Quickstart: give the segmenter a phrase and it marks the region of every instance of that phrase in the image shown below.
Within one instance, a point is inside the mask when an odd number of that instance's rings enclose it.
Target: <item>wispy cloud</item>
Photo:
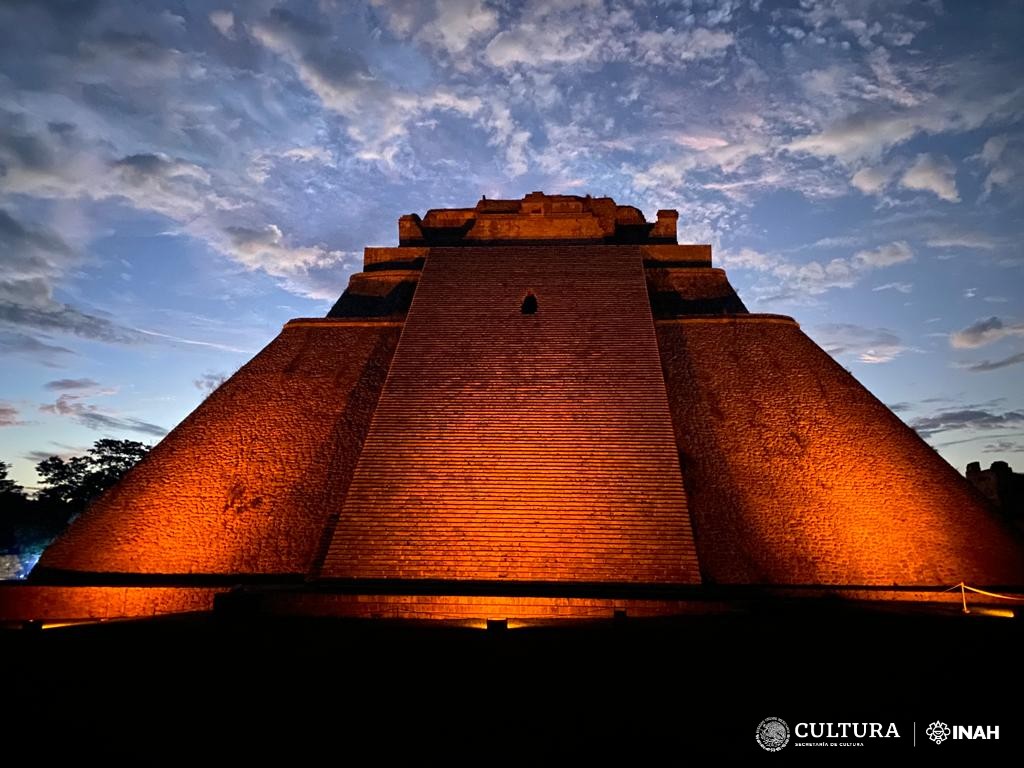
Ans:
[[[0,209],[0,325],[9,327],[8,343],[27,353],[33,345],[28,329],[52,333],[70,334],[90,339],[120,343],[129,343],[135,340],[131,332],[109,319],[85,312],[53,298],[55,280],[79,261],[73,248],[56,234],[44,228],[24,223],[7,211]],[[46,344],[35,339],[37,351],[42,351]],[[59,350],[52,346],[48,351],[52,353]]]
[[[137,432],[155,437],[163,437],[168,431],[163,427],[137,418],[118,415],[104,411],[94,404],[85,402],[78,396],[63,393],[55,403],[41,405],[39,410],[43,412],[68,417],[88,428],[100,431],[112,430]]]
[[[889,330],[868,328],[853,324],[825,324],[814,329],[813,336],[831,356],[853,355],[862,363],[875,364],[890,362],[908,349],[899,336]]]
[[[0,427],[12,426],[17,425],[22,423],[18,409],[14,406],[7,403],[0,402]]]
[[[986,319],[978,321],[961,330],[955,332],[950,335],[950,343],[954,348],[963,349],[977,348],[991,344],[1005,338],[1017,336],[1024,336],[1024,323],[1018,322],[1007,322],[995,315]]]
[[[72,379],[66,378],[49,381],[44,386],[47,390],[66,391],[87,389],[91,389],[99,386],[97,382],[89,378]]]
[[[360,54],[329,33],[318,22],[284,8],[274,8],[268,16],[256,22],[251,28],[253,39],[291,64],[303,85],[319,97],[323,105],[346,119],[348,136],[358,145],[359,158],[366,160],[379,160],[390,164],[394,162],[408,133],[410,123],[436,110],[448,110],[467,116],[474,116],[483,106],[479,98],[459,96],[451,90],[438,88],[426,93],[417,92],[374,74]]]
[[[193,381],[194,386],[202,392],[206,394],[210,394],[224,383],[228,377],[228,374],[220,373],[207,372],[202,374],[199,378]]]
[[[66,460],[76,455],[80,455],[88,450],[83,448],[81,451],[60,451],[30,450],[24,454],[24,458],[36,464],[55,456],[60,458]]]
[[[999,454],[1003,455],[1024,452],[1024,442],[1016,440],[1000,440],[993,443],[987,443],[981,449],[983,453],[992,454]]]
[[[986,360],[975,362],[957,363],[955,367],[974,372],[986,372],[1024,363],[1024,351],[995,361]]]
[[[955,168],[951,160],[944,155],[920,154],[914,162],[901,177],[900,185],[905,188],[918,191],[926,191],[931,192],[943,200],[950,202],[959,202],[960,198],[957,190],[955,178]]]
[[[7,356],[23,356],[49,367],[58,367],[62,359],[69,355],[74,355],[73,351],[66,347],[47,343],[33,335],[17,330],[0,330],[0,352]]]
[[[905,294],[911,293],[913,289],[913,284],[904,282],[892,282],[877,286],[872,289],[875,292],[890,290]]]
[[[982,149],[979,158],[989,169],[984,181],[984,192],[986,198],[998,189],[1010,189],[1024,174],[1024,139],[1019,135],[1002,134],[988,138]]]
[[[838,257],[825,261],[815,260],[800,262],[779,255],[763,253],[750,248],[743,248],[736,251],[725,251],[719,257],[719,263],[727,269],[740,270],[751,270],[765,274],[775,279],[774,283],[762,289],[763,293],[779,298],[820,295],[832,289],[852,288],[871,272],[914,260],[914,252],[906,242],[898,241],[874,248],[857,251],[851,257]],[[895,283],[885,287],[896,287]]]
[[[254,350],[244,349],[219,343],[185,338],[173,335],[145,329],[137,328],[136,331],[147,336],[163,339],[171,342],[194,346],[199,346],[237,353],[244,354],[251,354]]]
[[[993,250],[999,245],[994,239],[987,235],[980,233],[962,233],[931,238],[927,240],[927,245],[936,248],[954,248]]]
[[[893,179],[898,170],[898,166],[894,164],[860,168],[851,178],[851,184],[863,193],[875,195],[885,190]]]
[[[989,430],[1007,428],[1019,428],[1024,426],[1024,412],[1014,410],[1001,412],[985,409],[969,409],[947,410],[913,420],[910,425],[923,436],[928,437],[944,432],[963,429],[980,430]]]

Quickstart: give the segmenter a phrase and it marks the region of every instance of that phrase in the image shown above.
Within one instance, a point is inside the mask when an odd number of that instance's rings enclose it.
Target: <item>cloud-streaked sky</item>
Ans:
[[[680,242],[708,242],[750,310],[792,314],[816,340],[962,471],[967,460],[1003,458],[1024,466],[1024,165],[1024,5],[1020,2],[675,2],[424,0],[211,3],[0,0],[0,459],[15,463],[15,477],[31,485],[39,456],[80,452],[103,436],[156,441],[295,316],[322,316],[360,264],[362,246],[395,244],[399,214],[473,204],[481,197],[520,197],[529,191],[605,195],[653,214],[662,207],[680,210]]]

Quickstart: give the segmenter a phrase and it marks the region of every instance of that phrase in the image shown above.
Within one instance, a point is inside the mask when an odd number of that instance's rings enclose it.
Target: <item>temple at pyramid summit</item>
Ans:
[[[950,465],[818,346],[789,317],[749,313],[705,244],[677,244],[677,212],[660,210],[655,221],[613,199],[534,193],[519,200],[481,200],[474,206],[401,216],[396,247],[367,247],[362,265],[326,317],[291,319],[268,345],[210,396],[46,550],[27,584],[0,594],[0,616],[40,620],[114,618],[227,608],[272,614],[479,621],[670,615],[745,596],[931,602],[962,599],[951,585],[1017,592],[1024,584],[1022,539]]]

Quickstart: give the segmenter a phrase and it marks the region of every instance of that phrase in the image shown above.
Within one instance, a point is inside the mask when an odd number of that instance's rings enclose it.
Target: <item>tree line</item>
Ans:
[[[36,471],[40,478],[40,487],[32,495],[9,476],[10,465],[0,461],[0,554],[38,553],[96,498],[113,485],[130,469],[147,454],[152,446],[131,440],[100,439],[83,455],[66,458],[51,456],[36,464]]]

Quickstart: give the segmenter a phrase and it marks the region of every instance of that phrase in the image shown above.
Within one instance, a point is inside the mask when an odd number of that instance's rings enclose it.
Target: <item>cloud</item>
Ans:
[[[212,190],[210,174],[199,166],[161,154],[146,153],[126,156],[112,161],[108,187],[92,192],[93,196],[104,194],[113,197],[125,197],[136,207],[157,212],[177,221],[187,220],[200,214],[212,207],[231,207],[230,203],[223,200]]]
[[[33,450],[27,452],[22,456],[35,464],[42,462],[54,456],[57,456],[65,461],[76,455],[80,455],[89,449],[83,449],[80,451],[67,451],[58,453],[53,451]]]
[[[128,417],[118,417],[96,411],[85,411],[75,416],[77,420],[85,426],[95,430],[103,430],[110,429],[137,432],[151,436],[161,438],[167,434],[168,430],[160,426],[139,419]]]
[[[736,127],[734,136],[713,138],[705,136],[675,136],[672,142],[685,148],[681,152],[677,146],[660,154],[659,159],[643,167],[630,169],[631,179],[636,189],[656,191],[663,194],[667,191],[684,192],[693,185],[688,176],[696,172],[712,170],[723,180],[707,180],[702,183],[702,189],[721,192],[734,201],[745,200],[752,192],[781,187],[799,188],[808,196],[832,196],[836,192],[829,185],[799,169],[775,169],[739,179],[735,176],[749,164],[754,166],[774,151],[765,138],[748,129]]]
[[[892,164],[873,167],[864,167],[857,171],[851,179],[851,184],[865,194],[873,195],[881,193],[889,183],[897,170]]]
[[[0,427],[13,426],[23,423],[20,419],[18,409],[7,403],[0,402]]]
[[[163,437],[168,431],[159,425],[131,417],[124,417],[102,411],[94,404],[82,402],[79,395],[62,394],[55,403],[40,406],[39,411],[68,417],[90,429],[101,431],[112,430],[137,432],[155,437]]]
[[[318,161],[324,163],[329,163],[332,159],[331,153],[327,150],[321,147],[296,147],[283,152],[281,156],[299,162],[307,162]]]
[[[347,119],[347,134],[358,145],[357,156],[363,160],[380,161],[392,166],[409,132],[409,125],[433,110],[449,111],[470,117],[480,111],[483,102],[477,97],[462,97],[449,90],[438,88],[422,93],[406,89],[373,74],[363,57],[335,37],[324,26],[282,8],[274,8],[267,17],[253,25],[252,34],[258,42],[290,64],[303,84],[319,98],[323,105]]]
[[[909,261],[913,259],[913,251],[905,241],[898,241],[870,250],[863,250],[856,253],[853,258],[853,262],[862,268],[869,269],[882,268]]]
[[[719,57],[735,44],[735,38],[732,33],[721,30],[698,27],[694,29],[683,31],[672,28],[658,31],[650,30],[637,34],[635,40],[635,57],[646,65],[667,66],[677,65],[681,62],[688,62]]]
[[[329,150],[302,140],[315,137],[314,129],[299,129],[292,110],[295,101],[273,63],[223,59],[224,48],[239,49],[215,39],[211,48],[196,52],[178,50],[177,44],[207,40],[207,36],[180,37],[187,30],[181,17],[157,17],[108,5],[97,12],[105,18],[96,28],[68,29],[67,44],[50,36],[47,19],[39,19],[38,41],[43,50],[22,51],[43,69],[52,61],[62,64],[49,75],[51,93],[34,82],[15,100],[0,99],[0,173],[6,193],[48,200],[119,203],[167,217],[180,227],[173,232],[202,240],[232,260],[241,254],[224,233],[224,227],[277,218],[267,213],[278,205],[279,186],[272,195],[257,195],[237,167],[241,158],[266,154],[298,162],[330,159]],[[240,261],[249,269],[260,269],[278,278],[285,269],[284,289],[323,295],[322,275],[304,277],[294,263],[296,254],[278,246],[273,253],[286,263]],[[45,308],[36,303],[33,313],[18,316],[38,329],[69,325],[69,332],[101,333],[50,301]],[[60,258],[48,256],[44,296],[79,262],[77,249]],[[209,18],[222,32],[244,37],[251,25],[235,12],[215,11]],[[175,81],[155,81],[151,72],[132,73],[147,64],[174,63]],[[452,103],[440,92],[430,99],[431,109]],[[68,72],[83,82],[66,93]],[[310,35],[330,26],[319,22],[305,28]],[[23,295],[39,286],[19,285],[14,292]],[[401,104],[395,104],[394,115],[406,115]],[[246,152],[255,141],[261,150]],[[65,25],[64,15],[51,23]],[[273,146],[278,136],[286,147]],[[7,62],[15,57],[8,46]]]
[[[48,143],[36,138],[15,144],[22,149],[14,169],[13,191],[45,198],[117,199],[139,210],[156,212],[181,225],[181,233],[199,239],[251,270],[261,270],[274,277],[281,277],[284,289],[318,298],[336,298],[337,282],[329,296],[325,296],[320,277],[303,273],[314,268],[322,270],[343,260],[345,255],[324,247],[287,247],[281,229],[275,225],[265,227],[263,247],[257,247],[253,236],[242,240],[232,230],[243,232],[245,228],[221,224],[225,218],[239,218],[250,211],[253,205],[248,193],[235,185],[220,182],[201,166],[154,151],[107,158],[96,154],[101,151],[76,137],[57,154]],[[47,230],[27,228],[5,211],[0,211],[0,260],[7,262],[0,284],[0,303],[9,295],[18,307],[0,307],[0,319],[45,330],[64,332],[105,341],[125,342],[139,339],[110,321],[51,300],[55,283],[79,261],[76,253],[68,244]],[[292,148],[279,155],[298,162],[324,158],[325,150],[315,147]],[[0,149],[4,140],[0,129]],[[29,169],[25,157],[32,159]]]
[[[358,254],[329,249],[323,245],[301,247],[288,245],[280,228],[274,224],[267,224],[260,227],[231,226],[224,229],[228,239],[220,245],[221,250],[230,253],[235,260],[251,269],[260,269],[273,276],[283,278],[284,287],[293,292],[313,298],[334,300],[337,296],[339,286],[343,281],[339,270],[350,267],[358,261]]]
[[[519,65],[532,68],[559,65],[582,64],[605,56],[624,55],[624,45],[621,41],[609,40],[610,35],[619,30],[609,30],[602,25],[605,20],[592,15],[579,15],[574,18],[575,23],[566,23],[567,19],[558,17],[556,9],[547,12],[541,11],[509,29],[501,31],[487,45],[484,55],[486,60],[494,67],[507,68]],[[607,40],[611,45],[607,49],[603,49],[602,43]]]
[[[559,67],[594,67],[603,62],[628,62],[637,67],[680,68],[693,61],[719,58],[736,44],[733,32],[701,26],[689,26],[685,23],[657,28],[641,28],[635,16],[624,9],[611,8],[584,0],[580,2],[547,3],[541,2],[529,4],[518,18],[492,38],[484,50],[484,59],[494,67],[505,69],[519,68],[528,69]]]
[[[978,157],[989,169],[983,184],[983,197],[988,197],[996,188],[1010,188],[1024,173],[1024,140],[1019,136],[1012,136],[1006,133],[988,138]]]
[[[98,382],[88,378],[75,379],[66,378],[49,381],[43,386],[50,390],[64,391],[94,388],[98,386]]]
[[[943,432],[962,429],[985,430],[1008,428],[1018,428],[1024,425],[1024,411],[1008,411],[1001,413],[979,408],[968,408],[956,410],[947,410],[914,420],[910,426],[925,438]]]
[[[993,361],[986,360],[970,363],[958,363],[955,367],[974,372],[986,372],[1022,363],[1024,363],[1024,352],[1021,352],[999,360]]]
[[[109,142],[87,138],[72,126],[58,134],[54,132],[52,122],[46,131],[31,133],[24,116],[5,113],[0,108],[0,167],[6,167],[5,186],[8,192],[49,199],[122,200],[137,208],[156,212],[175,220],[183,220],[195,216],[209,208],[230,207],[212,187],[210,174],[197,165],[159,153],[142,153],[120,156],[112,152]]]
[[[877,286],[872,289],[875,292],[890,290],[894,290],[900,293],[907,294],[911,293],[913,289],[913,284],[902,282],[892,282]]]
[[[1024,336],[1024,323],[1006,323],[1000,317],[992,316],[987,319],[978,321],[965,328],[950,335],[950,343],[954,348],[963,349],[977,348],[991,344],[1004,338],[1016,336]]]
[[[73,335],[92,340],[122,344],[130,344],[140,341],[138,334],[108,319],[85,313],[69,305],[54,301],[49,296],[47,290],[47,295],[34,297],[43,306],[30,306],[9,302],[0,301],[0,322],[18,326],[27,326],[51,333],[60,333]]]
[[[921,131],[939,132],[942,128],[942,120],[906,113],[894,113],[874,108],[852,114],[840,119],[821,132],[801,137],[790,142],[788,147],[791,151],[802,152],[822,157],[835,157],[848,162],[864,158],[878,158],[886,148],[906,141]]]
[[[719,263],[727,269],[744,269],[764,273],[774,278],[777,282],[768,288],[755,286],[755,291],[766,294],[768,300],[787,299],[819,295],[836,288],[851,288],[872,272],[912,260],[915,254],[904,240],[880,246],[874,249],[859,251],[849,258],[835,258],[823,263],[816,260],[800,263],[775,255],[762,253],[750,248],[743,248],[737,251],[727,250],[719,257]],[[886,287],[896,287],[895,282]]]
[[[768,190],[795,189],[814,201],[831,196],[817,211],[822,234],[856,202],[854,188],[874,195],[894,186],[917,152],[939,148],[961,165],[954,142],[925,143],[927,136],[989,124],[1006,136],[1019,103],[1007,78],[994,77],[983,50],[958,60],[936,59],[931,50],[899,50],[920,31],[900,8],[761,9],[729,4],[661,4],[655,13],[632,4],[563,0],[553,3],[389,2],[372,4],[211,4],[182,23],[112,4],[99,5],[89,24],[53,18],[64,39],[37,25],[10,25],[7,29],[32,28],[36,56],[12,34],[4,59],[13,93],[0,106],[17,114],[2,133],[4,185],[29,199],[24,208],[47,222],[75,253],[89,251],[47,213],[74,200],[91,210],[116,211],[113,229],[143,220],[135,211],[155,211],[175,222],[158,226],[180,237],[178,253],[208,245],[233,263],[271,275],[285,289],[310,298],[335,298],[355,264],[354,249],[393,235],[394,216],[416,206],[465,204],[467,190],[515,196],[535,187],[607,194],[650,211],[679,206],[685,231],[762,237],[772,206],[758,207]],[[800,264],[790,252],[736,252],[735,266],[774,288],[811,295],[854,285],[909,285],[909,268],[881,277],[871,271],[901,263],[900,250],[862,258],[853,251],[891,240],[916,242],[920,232],[863,227],[845,221],[845,231],[867,232],[860,242]],[[858,115],[867,141],[886,144],[877,160],[860,156],[847,167],[834,156],[785,150],[792,142],[818,136]],[[43,281],[84,314],[105,317],[60,292],[61,287],[95,291],[92,281],[70,282],[77,256],[45,255],[55,268]],[[990,172],[1012,147],[997,140],[983,150],[973,171]],[[904,161],[883,155],[910,132],[921,142]],[[136,65],[160,72],[156,88],[131,74]],[[804,227],[804,201],[792,197],[793,227]],[[769,22],[801,31],[770,38]],[[261,158],[268,158],[258,179],[245,173]],[[973,153],[988,134],[969,133]],[[23,74],[14,64],[17,56],[33,61]]]
[[[1000,454],[1019,453],[1024,452],[1024,443],[1019,441],[1007,440],[1000,440],[994,443],[988,443],[982,447],[982,453],[995,453]]]
[[[675,141],[681,145],[690,149],[703,152],[714,149],[720,149],[729,146],[729,142],[723,138],[714,136],[698,135],[690,135],[684,134],[676,137]]]
[[[914,83],[906,81],[907,70],[900,71],[893,65],[891,53],[883,46],[870,47],[864,59],[874,78],[874,82],[865,88],[865,94],[877,101],[884,100],[896,105],[909,108],[920,104],[924,98],[917,90]]]
[[[254,350],[241,348],[209,341],[190,339],[146,329],[136,328],[135,331],[146,336],[153,337],[166,340],[170,342],[184,344],[190,346],[197,346],[204,347],[242,354],[252,354]]]
[[[769,271],[780,264],[780,259],[772,255],[763,253],[750,248],[744,247],[738,251],[726,250],[717,255],[717,262],[724,269],[746,269],[764,272]]]
[[[39,305],[49,302],[50,281],[75,262],[74,253],[70,246],[55,234],[39,228],[33,228],[17,220],[7,211],[0,209],[0,298],[0,302]]]
[[[453,55],[462,53],[472,41],[493,32],[498,27],[498,13],[480,0],[435,0],[437,16],[418,31],[416,38]]]
[[[422,27],[431,12],[436,12],[437,7],[421,0],[370,0],[372,6],[380,10],[388,28],[397,38],[408,38],[415,29]]]
[[[64,197],[77,195],[82,186],[77,179],[91,176],[95,179],[101,164],[83,156],[78,150],[83,140],[74,130],[62,126],[58,131],[30,125],[30,119],[24,113],[8,111],[0,103],[0,166],[3,170],[5,191],[27,194],[43,193],[47,196]],[[72,191],[70,195],[66,189],[69,185]]]
[[[907,189],[932,192],[940,198],[949,202],[959,202],[960,198],[956,186],[955,179],[956,171],[952,162],[946,155],[924,154],[919,154],[914,164],[901,176],[900,185]]]
[[[994,75],[995,68],[985,66],[977,59],[965,59],[948,68],[918,66],[906,61],[899,66],[899,80],[894,79],[895,70],[890,59],[876,53],[863,59],[873,75],[870,80],[857,71],[837,70],[845,76],[841,80],[834,75],[829,80],[829,87],[815,95],[824,105],[832,107],[812,114],[820,129],[792,139],[786,146],[789,151],[825,158],[835,158],[846,163],[880,158],[885,152],[918,136],[968,132],[986,125],[1015,120],[1019,117],[1024,90],[1007,85],[1013,81]]]
[[[60,359],[65,356],[75,354],[71,349],[64,347],[47,343],[34,336],[21,331],[7,330],[0,330],[0,352],[4,355],[16,355],[28,357],[51,367],[57,366]]]
[[[210,173],[196,164],[158,152],[135,153],[121,156],[114,152],[109,141],[87,136],[70,123],[61,123],[58,131],[51,122],[44,130],[30,127],[28,118],[22,114],[7,113],[0,107],[0,167],[6,171],[4,178],[6,191],[50,199],[83,199],[99,201],[119,198],[140,209],[153,211],[179,221],[193,217],[209,209],[229,208],[232,204],[215,191]]]
[[[321,247],[305,248],[290,247],[285,244],[282,230],[276,224],[268,224],[258,228],[252,228],[236,226],[226,228],[226,232],[230,239],[230,248],[239,261],[253,268],[269,268],[281,274],[313,266],[320,266],[338,261],[345,258],[345,254],[337,251],[328,251]]]
[[[208,17],[210,22],[221,34],[230,39],[234,38],[233,28],[235,23],[234,13],[224,10],[215,10],[210,13]]]
[[[7,211],[0,209],[0,323],[18,328],[31,327],[45,332],[70,334],[90,339],[122,343],[130,343],[138,340],[134,334],[109,319],[90,314],[53,298],[54,283],[63,273],[77,262],[73,249],[57,235],[42,228],[29,226],[16,219]],[[21,336],[7,336],[8,343],[18,342],[21,352],[30,352],[33,345],[19,329],[13,331]],[[40,342],[35,345],[38,351],[56,352],[60,350]]]
[[[155,64],[157,65],[166,64],[173,61],[177,52],[162,45],[150,34],[135,32],[124,32],[112,29],[106,29],[93,39],[87,39],[81,43],[80,50],[84,59],[110,57],[117,59],[125,59],[137,65]],[[151,75],[161,71],[157,69],[146,73]]]
[[[890,362],[908,349],[896,334],[886,329],[872,329],[853,324],[826,324],[815,329],[814,336],[821,346],[833,357],[841,355],[854,355],[862,363],[874,364]]]
[[[957,248],[991,250],[998,246],[997,242],[987,235],[979,233],[962,233],[931,238],[926,241],[928,246],[938,248]]]
[[[208,395],[218,388],[222,384],[227,380],[229,374],[221,373],[205,372],[197,379],[193,381],[194,386],[202,392]]]
[[[57,256],[68,258],[73,254],[72,249],[57,234],[37,229],[30,229],[18,221],[7,211],[0,209],[0,243],[4,246],[5,268],[10,269],[10,259],[17,259],[14,264],[23,267]]]

